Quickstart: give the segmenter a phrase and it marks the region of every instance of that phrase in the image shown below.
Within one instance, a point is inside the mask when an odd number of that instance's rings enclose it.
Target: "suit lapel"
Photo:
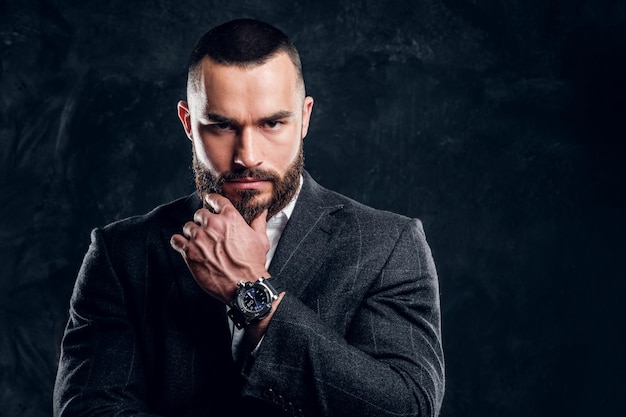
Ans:
[[[181,233],[183,225],[192,219],[195,211],[201,207],[201,202],[196,193],[188,199],[185,209],[180,211],[162,230],[162,238],[171,266],[171,283],[168,297],[175,309],[180,309],[179,313],[173,312],[181,317],[180,324],[188,329],[195,339],[199,354],[203,355],[212,352],[222,352],[224,359],[232,359],[230,352],[230,333],[226,313],[226,309],[223,304],[211,297],[198,286],[187,267],[181,255],[172,248],[169,243],[171,236],[176,233]]]
[[[162,236],[163,244],[166,250],[172,270],[171,276],[175,279],[172,283],[171,292],[178,292],[185,299],[195,299],[201,291],[198,287],[187,267],[181,255],[176,252],[169,244],[170,239],[173,234],[180,234],[185,223],[193,218],[193,215],[197,209],[201,208],[201,203],[196,193],[195,193],[187,199],[183,210],[176,212],[174,216],[162,229]]]
[[[327,254],[332,248],[336,230],[340,226],[331,214],[343,208],[343,204],[335,204],[325,196],[327,192],[320,186],[305,172],[304,177],[304,183],[291,217],[282,235],[270,267],[269,271],[279,288],[283,290],[288,290],[298,297],[300,296],[321,265],[322,260],[327,258]]]

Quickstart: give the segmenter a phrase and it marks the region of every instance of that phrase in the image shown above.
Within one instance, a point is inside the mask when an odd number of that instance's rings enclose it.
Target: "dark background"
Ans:
[[[184,96],[186,58],[194,42],[207,28],[235,17],[255,17],[276,24],[291,36],[301,51],[308,91],[316,99],[311,130],[305,142],[306,168],[324,185],[370,205],[422,218],[440,273],[447,379],[443,416],[625,416],[624,303],[625,216],[626,62],[626,2],[606,0],[516,0],[338,1],[192,1],[0,0],[0,417],[51,416],[51,391],[56,368],[57,348],[66,317],[71,288],[93,227],[146,210],[192,191],[190,146],[176,117],[176,102]]]

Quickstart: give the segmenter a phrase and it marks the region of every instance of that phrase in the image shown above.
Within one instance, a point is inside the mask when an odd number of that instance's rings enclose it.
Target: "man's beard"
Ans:
[[[224,182],[235,179],[252,178],[270,181],[273,185],[273,192],[268,202],[256,202],[254,198],[261,193],[257,190],[237,190],[238,200],[229,199],[248,224],[266,209],[268,209],[268,219],[282,210],[292,199],[297,191],[304,164],[303,148],[301,143],[299,152],[291,166],[287,170],[282,178],[276,171],[253,168],[234,172],[229,171],[219,175],[214,175],[199,163],[194,148],[193,155],[193,168],[197,190],[204,204],[206,195],[210,193],[217,193],[223,195],[223,186]]]

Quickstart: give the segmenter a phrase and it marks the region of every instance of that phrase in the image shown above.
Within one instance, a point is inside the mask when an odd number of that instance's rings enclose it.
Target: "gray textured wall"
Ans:
[[[190,146],[177,120],[175,106],[184,93],[186,56],[198,36],[213,25],[238,16],[254,17],[274,23],[291,35],[301,51],[309,93],[316,98],[312,126],[305,145],[307,169],[323,184],[373,206],[422,218],[440,271],[448,384],[443,416],[624,416],[624,277],[626,93],[626,2],[609,0],[359,1],[192,1],[0,0],[0,370],[0,417],[49,417],[57,350],[73,281],[88,243],[90,228],[148,209],[191,191]]]

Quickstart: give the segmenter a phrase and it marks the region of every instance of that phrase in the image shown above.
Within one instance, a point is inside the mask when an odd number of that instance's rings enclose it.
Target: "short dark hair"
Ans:
[[[298,51],[286,34],[277,28],[267,23],[258,20],[245,18],[229,21],[213,28],[203,35],[196,44],[191,54],[188,67],[189,73],[189,82],[203,59],[208,58],[220,64],[247,67],[252,67],[263,64],[270,58],[281,52],[286,53],[295,66],[299,79],[303,84],[302,68]]]

